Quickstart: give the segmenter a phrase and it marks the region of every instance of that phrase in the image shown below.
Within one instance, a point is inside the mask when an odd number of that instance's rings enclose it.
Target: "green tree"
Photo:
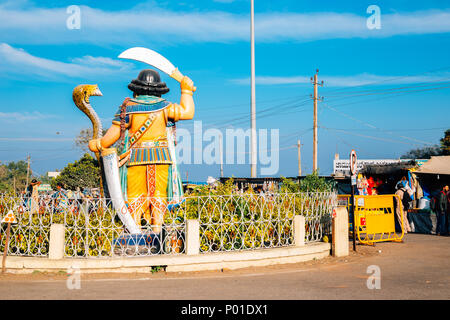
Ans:
[[[51,184],[51,182],[54,178],[48,176],[48,171],[47,173],[42,175],[38,178],[38,182],[39,181],[43,184]]]
[[[440,147],[436,145],[437,146],[425,147],[421,148],[413,149],[401,156],[401,159],[429,159],[433,156],[438,156],[442,154],[442,151]]]
[[[89,149],[88,146],[89,141],[91,140],[93,136],[93,132],[92,128],[88,128],[86,129],[82,129],[76,138],[74,142],[75,146],[84,152],[89,152],[93,154]],[[104,128],[102,131],[102,135],[103,135],[107,132]]]
[[[444,134],[444,137],[440,139],[440,145],[429,146],[421,148],[413,149],[409,151],[400,157],[402,159],[429,159],[433,156],[450,155],[450,129],[447,129]]]
[[[94,188],[100,186],[100,177],[101,175],[98,162],[97,160],[87,153],[85,153],[81,159],[73,163],[69,163],[62,171],[60,175],[51,181],[52,188],[56,188],[57,183],[62,183],[66,189],[74,190],[78,187],[85,188]]]
[[[22,160],[17,162],[10,162],[7,164],[0,164],[0,192],[11,192],[15,191],[16,192],[23,191],[26,187],[27,165],[25,161]],[[15,190],[13,189],[15,185]]]
[[[440,146],[443,155],[450,155],[450,129],[447,129],[443,138],[441,139],[440,140]]]

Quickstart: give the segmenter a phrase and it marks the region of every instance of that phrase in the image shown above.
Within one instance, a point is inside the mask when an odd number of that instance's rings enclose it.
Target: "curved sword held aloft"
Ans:
[[[133,60],[143,62],[157,68],[179,82],[183,81],[183,74],[168,60],[164,57],[158,53],[152,50],[146,48],[140,47],[133,47],[122,52],[118,57],[120,58]],[[194,87],[192,91],[196,91],[196,87]]]

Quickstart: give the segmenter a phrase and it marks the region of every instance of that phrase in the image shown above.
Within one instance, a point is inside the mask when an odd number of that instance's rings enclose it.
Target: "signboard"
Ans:
[[[43,185],[39,185],[37,188],[38,191],[51,191],[52,189],[50,185],[51,184],[41,184]]]
[[[364,160],[358,159],[356,165],[356,171],[360,171],[367,165],[380,165],[395,164],[403,162],[408,162],[412,159],[384,159]],[[349,176],[351,175],[350,160],[345,160],[337,159],[333,161],[333,171],[334,175]],[[423,164],[426,160],[416,160],[419,164]]]
[[[2,223],[17,223],[15,216],[12,211],[13,210],[9,210],[9,211],[3,218],[1,222]]]
[[[47,173],[48,177],[56,178],[57,177],[62,173],[60,172],[57,171],[53,172],[49,172]]]
[[[364,198],[358,198],[357,203],[358,206],[360,207],[364,207],[365,205],[365,203]]]
[[[357,179],[356,175],[352,175],[351,178],[351,185],[357,185]]]

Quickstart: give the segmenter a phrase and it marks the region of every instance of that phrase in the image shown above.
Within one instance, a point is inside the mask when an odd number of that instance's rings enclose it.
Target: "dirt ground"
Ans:
[[[372,246],[358,245],[356,253],[351,250],[349,256],[339,258],[329,257],[307,262],[232,270],[180,273],[167,273],[163,271],[143,273],[123,273],[81,274],[79,287],[74,288],[71,284],[71,279],[64,271],[54,274],[38,272],[31,274],[0,274],[0,300],[25,300],[29,299],[58,300],[206,300],[312,300],[320,299],[333,300],[409,300],[450,299],[450,237],[418,234],[407,234],[403,243],[383,242]],[[379,288],[371,288],[368,282],[375,281],[371,271],[374,267],[378,269]],[[352,248],[351,241],[348,246]]]

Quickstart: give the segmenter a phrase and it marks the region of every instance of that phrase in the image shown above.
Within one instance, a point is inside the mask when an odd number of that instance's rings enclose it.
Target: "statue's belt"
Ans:
[[[168,147],[164,147],[158,146],[160,147],[140,148],[132,148],[131,151],[128,163],[126,164],[129,166],[137,165],[154,164],[172,164],[172,159]]]
[[[143,148],[162,147],[168,147],[168,141],[166,140],[154,140],[150,141],[145,141],[138,143],[137,142],[134,146],[133,144],[133,148]]]

